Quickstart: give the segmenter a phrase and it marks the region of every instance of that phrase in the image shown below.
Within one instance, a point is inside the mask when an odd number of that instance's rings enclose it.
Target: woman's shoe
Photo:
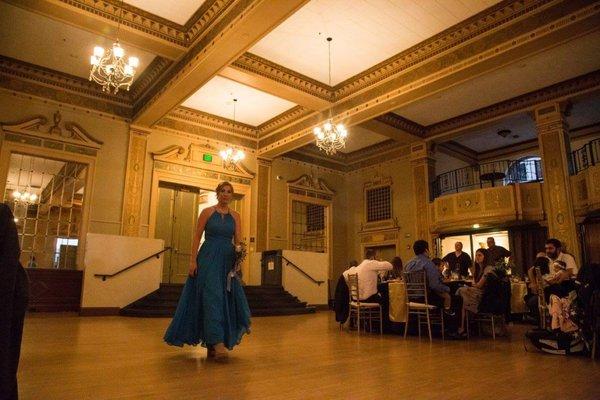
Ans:
[[[225,347],[223,343],[220,343],[214,346],[214,360],[217,361],[226,361],[228,358],[228,351]]]
[[[207,349],[207,358],[215,358],[215,354],[216,354],[214,347],[215,346],[208,346]]]

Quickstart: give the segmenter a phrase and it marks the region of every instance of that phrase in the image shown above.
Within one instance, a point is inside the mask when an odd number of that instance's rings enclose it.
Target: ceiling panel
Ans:
[[[355,75],[436,34],[496,3],[495,0],[312,0],[252,47],[249,51],[269,60],[324,83],[328,83],[327,43],[325,39],[329,36],[333,37],[332,48],[332,85],[336,84]]]
[[[389,138],[362,127],[358,125],[348,128],[348,137],[346,143],[346,147],[340,152],[346,153],[350,153],[373,145],[384,141],[389,140]]]
[[[236,113],[236,121],[255,126],[262,124],[296,105],[291,102],[261,91],[239,83],[220,76],[216,76],[207,83],[185,101],[182,105],[194,109],[233,120],[233,103],[232,99],[237,98]]]
[[[472,79],[426,98],[394,110],[398,115],[426,126],[533,91],[600,69],[600,32],[596,32],[509,65],[487,74]]]
[[[98,45],[107,48],[112,47],[113,38],[105,38],[43,16],[0,2],[0,24],[2,31],[0,38],[0,54],[9,57],[76,76],[87,79],[90,71],[90,56],[92,55],[94,46]],[[137,70],[136,77],[152,62],[154,55],[122,43],[126,56],[137,56],[140,61],[140,66]]]
[[[166,19],[177,23],[183,26],[195,12],[201,7],[205,0],[128,0],[126,3]]]

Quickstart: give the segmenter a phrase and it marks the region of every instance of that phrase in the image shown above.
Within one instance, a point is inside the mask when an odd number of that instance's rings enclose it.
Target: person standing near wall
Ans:
[[[6,204],[0,204],[0,400],[14,400],[18,399],[17,373],[19,361],[24,319],[28,301],[28,281],[26,273],[19,261],[20,251],[17,230],[12,212]]]

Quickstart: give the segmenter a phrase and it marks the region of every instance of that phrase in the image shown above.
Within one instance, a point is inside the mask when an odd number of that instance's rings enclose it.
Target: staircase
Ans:
[[[315,312],[315,308],[307,306],[306,302],[301,302],[295,297],[283,289],[283,287],[271,286],[244,286],[244,288],[251,312],[253,317],[262,316],[274,316],[304,314]],[[121,309],[120,314],[125,316],[140,317],[173,317],[183,286],[182,284],[161,284],[159,289]]]

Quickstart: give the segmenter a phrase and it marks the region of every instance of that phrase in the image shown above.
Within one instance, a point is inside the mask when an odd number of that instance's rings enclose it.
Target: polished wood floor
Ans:
[[[340,332],[330,312],[320,312],[314,315],[254,318],[252,332],[232,354],[228,364],[222,365],[206,360],[206,350],[200,347],[173,348],[164,344],[161,339],[169,319],[143,319],[119,317],[81,317],[65,314],[30,314],[26,322],[19,379],[21,398],[26,400],[141,399],[259,399],[263,400],[278,399],[432,399],[600,399],[600,365],[587,358],[557,356],[525,351],[523,338],[524,326],[511,326],[512,337],[494,341],[490,338],[459,342],[410,338],[406,340],[399,336],[359,335],[354,332]]]

